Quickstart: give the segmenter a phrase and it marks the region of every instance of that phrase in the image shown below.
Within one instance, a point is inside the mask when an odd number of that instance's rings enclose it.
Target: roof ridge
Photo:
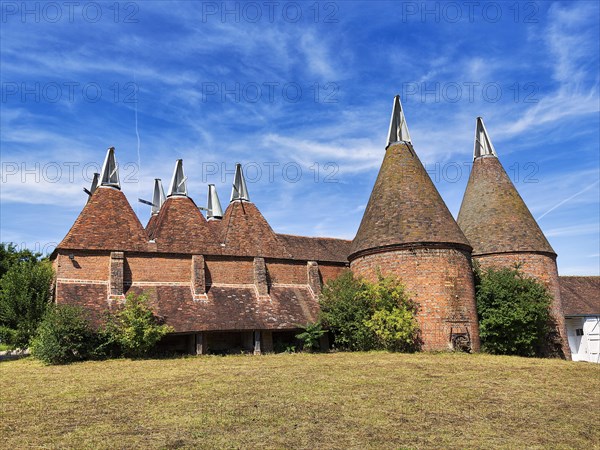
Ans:
[[[305,238],[318,239],[337,240],[349,242],[352,242],[352,239],[337,238],[333,237],[317,236],[310,236],[300,235],[285,233],[276,233],[276,234],[284,236],[298,237]]]

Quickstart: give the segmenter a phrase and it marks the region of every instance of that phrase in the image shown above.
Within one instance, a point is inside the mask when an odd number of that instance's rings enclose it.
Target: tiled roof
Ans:
[[[211,230],[205,218],[191,198],[184,196],[172,196],[167,199],[160,209],[153,234],[159,252],[197,254],[218,254],[217,238]]]
[[[497,157],[493,156],[488,156],[475,159],[460,210],[458,217],[458,223],[473,247],[473,255],[483,254],[520,251],[534,251],[550,253],[554,251],[523,200],[509,178]]]
[[[252,202],[238,200],[230,203],[221,222],[219,243],[223,254],[241,256],[255,256],[277,258],[291,258],[290,254],[285,247],[283,242],[279,239],[258,209]]]
[[[153,239],[153,236],[156,225],[158,219],[158,215],[156,214],[152,214],[145,228],[148,235],[149,239]]]
[[[397,143],[388,147],[380,170],[351,250],[353,255],[365,250],[394,245],[435,243],[454,244],[470,247],[469,243],[455,221],[427,173],[411,145],[404,143]]]
[[[294,259],[347,263],[352,241],[348,240],[330,238],[314,237],[309,237],[281,234],[276,235],[284,244]]]
[[[137,294],[145,292],[154,306],[157,314],[165,318],[166,323],[174,327],[176,332],[269,329],[275,330],[292,329],[316,320],[319,308],[318,303],[307,287],[271,287],[270,297],[258,297],[253,287],[210,287],[206,299],[194,301],[189,286],[160,286],[145,288],[134,286],[129,289]]]
[[[148,239],[147,234],[123,193],[120,190],[108,187],[98,187],[90,198],[66,236],[56,249],[80,249],[126,251],[146,251]]]
[[[560,292],[564,316],[591,315],[600,315],[600,276],[559,276]]]

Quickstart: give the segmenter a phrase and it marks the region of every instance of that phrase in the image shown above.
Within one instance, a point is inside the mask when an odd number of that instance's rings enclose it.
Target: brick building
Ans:
[[[215,187],[209,184],[206,217],[188,195],[182,160],[177,161],[166,197],[160,180],[155,181],[151,218],[144,229],[121,190],[114,149],[109,149],[101,172],[90,188],[90,199],[52,257],[56,272],[55,301],[87,307],[94,321],[130,292],[147,294],[156,313],[176,330],[169,338],[172,345],[193,353],[245,350],[260,353],[291,341],[299,326],[315,320],[319,312],[318,299],[322,284],[348,268],[367,279],[374,279],[378,273],[398,275],[419,305],[418,319],[425,351],[457,348],[480,349],[471,258],[476,258],[484,265],[506,266],[517,260],[523,262],[526,272],[543,280],[554,296],[553,309],[563,337],[563,326],[554,252],[502,168],[480,119],[477,124],[474,165],[457,224],[426,172],[413,147],[400,101],[396,96],[382,166],[354,241],[276,234],[249,196],[241,167],[237,164],[230,203],[223,212]]]

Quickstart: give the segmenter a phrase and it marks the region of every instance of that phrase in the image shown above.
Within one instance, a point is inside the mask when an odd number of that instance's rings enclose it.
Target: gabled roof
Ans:
[[[566,316],[600,315],[600,276],[559,276],[560,293],[563,310],[563,314]]]
[[[123,193],[115,188],[101,186],[96,189],[62,242],[58,245],[56,249],[78,249],[124,251],[146,251],[148,239],[146,232]]]
[[[330,238],[298,236],[294,235],[278,234],[276,235],[283,243],[294,259],[307,261],[312,260],[317,261],[330,262],[347,263],[352,241],[348,240]]]
[[[158,252],[194,254],[218,254],[219,250],[216,244],[217,239],[209,227],[207,222],[192,199],[182,195],[174,195],[167,198],[162,206],[156,220],[152,237],[156,242]]]
[[[508,176],[499,160],[491,150],[478,157],[476,145],[475,150],[475,158],[458,217],[458,223],[473,247],[473,255],[522,251],[556,254]],[[485,140],[491,144],[484,129]],[[476,126],[479,128],[479,119]]]
[[[220,236],[219,241],[223,254],[242,256],[256,256],[278,258],[291,258],[290,254],[285,247],[283,242],[279,239],[258,209],[253,203],[241,200],[234,200],[229,205],[220,224]]]
[[[442,244],[458,245],[470,250],[470,245],[455,221],[411,145],[402,141],[388,147],[358,231],[352,245],[350,259],[361,252],[391,246],[418,244]]]

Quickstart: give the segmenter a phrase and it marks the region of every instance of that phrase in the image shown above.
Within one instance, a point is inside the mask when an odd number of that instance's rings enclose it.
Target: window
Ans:
[[[583,330],[582,328],[578,328],[577,330],[576,328],[576,336],[583,336],[584,334]]]

